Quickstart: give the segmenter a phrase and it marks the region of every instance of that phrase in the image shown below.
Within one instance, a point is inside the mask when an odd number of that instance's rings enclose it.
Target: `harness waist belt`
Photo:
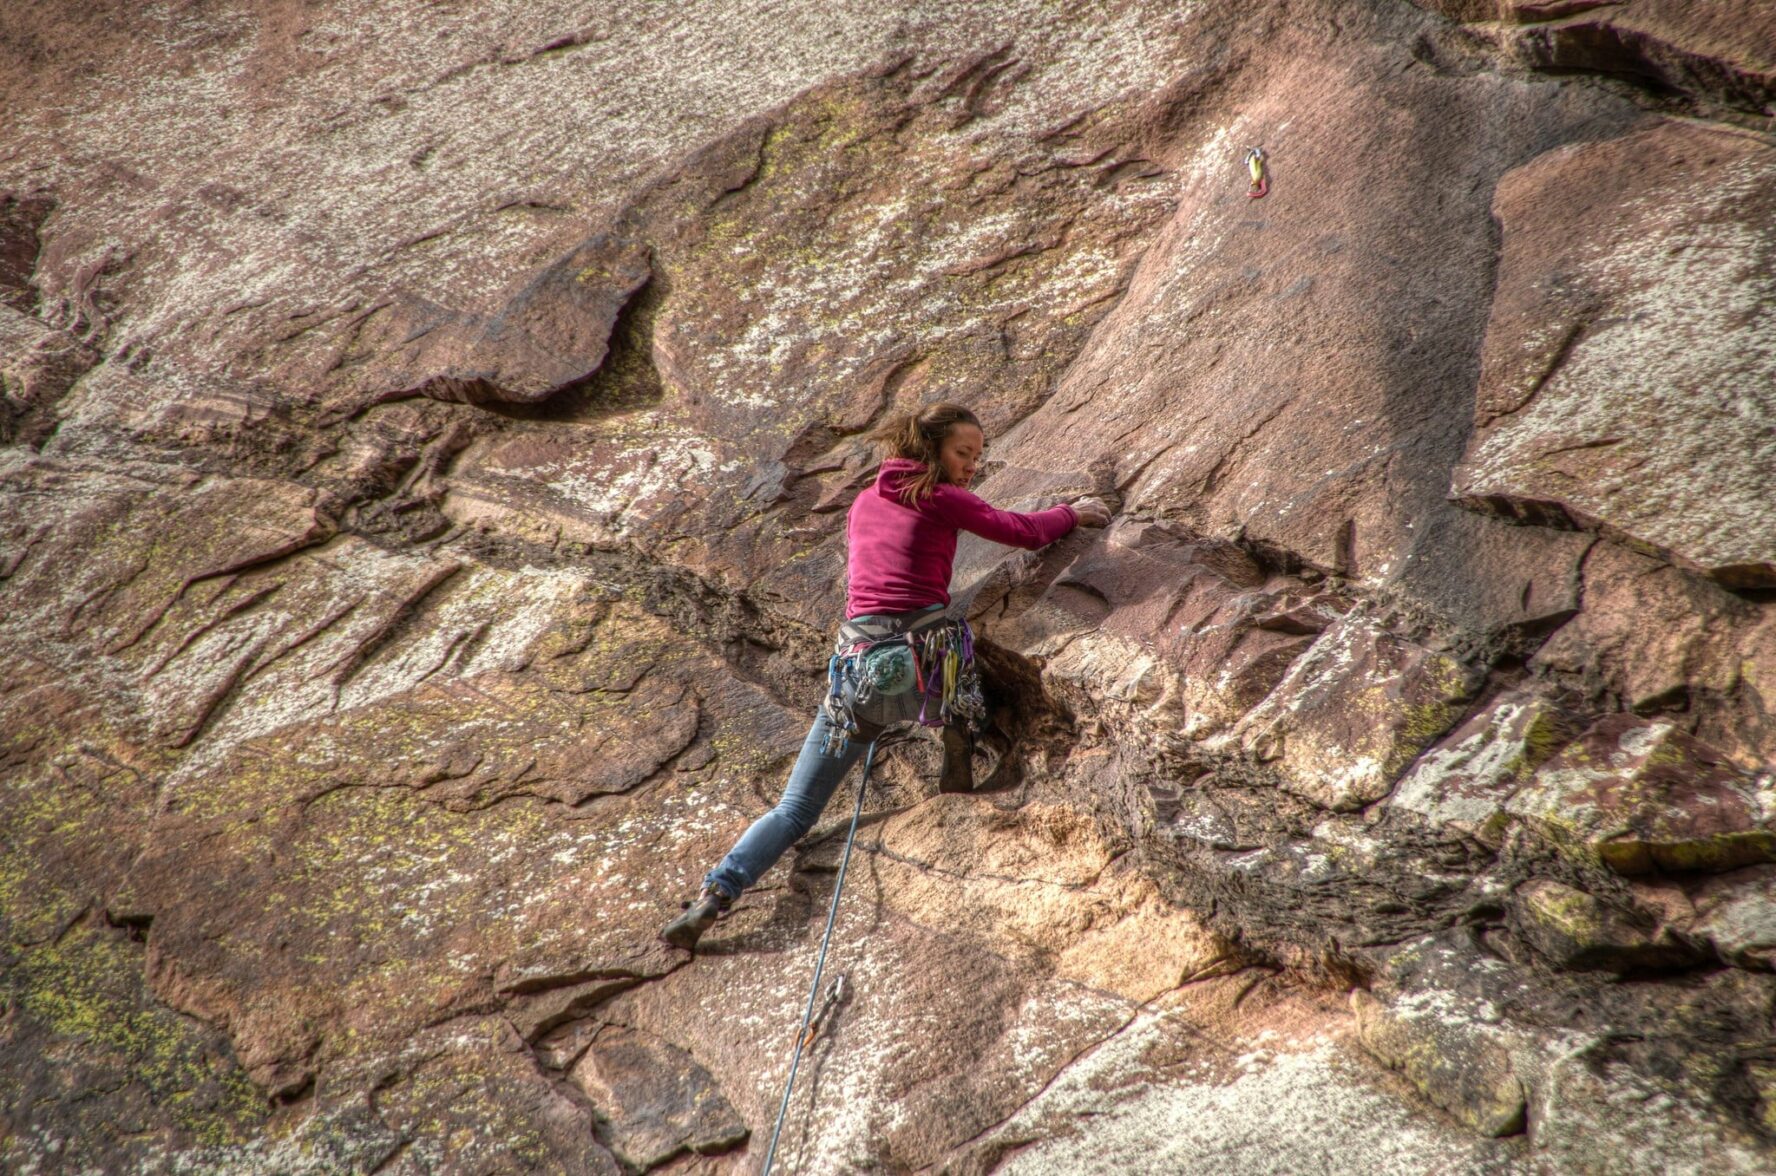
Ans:
[[[950,619],[943,609],[928,609],[903,613],[870,615],[844,621],[840,624],[836,652],[843,654],[858,645],[878,643],[893,638],[918,633],[945,623]]]

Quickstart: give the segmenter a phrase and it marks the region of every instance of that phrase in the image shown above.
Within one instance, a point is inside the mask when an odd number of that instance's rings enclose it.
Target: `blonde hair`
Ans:
[[[915,413],[896,413],[871,433],[869,439],[877,444],[884,458],[895,457],[916,461],[925,465],[925,471],[903,484],[897,495],[910,506],[933,493],[943,474],[939,460],[940,447],[954,427],[964,423],[981,429],[980,421],[972,411],[961,405],[950,402],[938,402],[926,406]]]

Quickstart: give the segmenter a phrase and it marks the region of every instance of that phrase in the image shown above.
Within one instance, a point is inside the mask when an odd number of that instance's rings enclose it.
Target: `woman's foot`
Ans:
[[[696,901],[687,904],[683,913],[667,924],[660,934],[660,939],[673,946],[692,951],[700,937],[731,905],[732,899],[715,887],[705,887]]]

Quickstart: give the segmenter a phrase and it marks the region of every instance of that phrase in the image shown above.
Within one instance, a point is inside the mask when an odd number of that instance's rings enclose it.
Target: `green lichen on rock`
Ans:
[[[1467,719],[1445,740],[1422,755],[1396,788],[1389,806],[1418,814],[1434,825],[1467,834],[1488,845],[1498,847],[1510,822],[1503,805],[1573,734],[1560,709],[1533,695],[1506,695]]]
[[[1511,799],[1506,810],[1560,852],[1582,863],[1598,863],[1622,874],[1718,872],[1776,859],[1776,830],[1768,825],[1753,779],[1703,743],[1667,724],[1620,714],[1601,720],[1539,769],[1533,781]]]
[[[1601,859],[1619,873],[1626,875],[1649,873],[1656,869],[1678,873],[1718,872],[1753,864],[1776,861],[1776,832],[1764,830],[1713,835],[1707,838],[1664,841],[1636,840],[1625,843],[1606,842],[1597,847]]]
[[[1776,1060],[1755,1059],[1745,1064],[1745,1074],[1756,1092],[1758,1120],[1766,1130],[1776,1134]]]
[[[1362,1045],[1386,1064],[1399,1071],[1430,1100],[1482,1135],[1495,1137],[1521,1133],[1526,1123],[1527,1100],[1524,1086],[1514,1072],[1508,1050],[1497,1040],[1498,1030],[1477,1020],[1471,1013],[1423,994],[1388,1004],[1359,989],[1351,995]]]
[[[142,984],[142,951],[118,932],[88,924],[75,927],[53,943],[21,951],[5,972],[5,990],[15,1023],[10,1038],[29,1043],[47,1059],[63,1058],[97,1086],[134,1090],[176,1128],[184,1144],[217,1146],[248,1139],[263,1130],[270,1109],[262,1093],[249,1081],[221,1036],[159,1003]]]
[[[1336,812],[1357,808],[1384,797],[1411,762],[1459,719],[1479,680],[1474,670],[1449,656],[1420,646],[1384,629],[1371,617],[1353,613],[1328,628],[1275,689],[1240,725],[1245,745],[1263,758],[1277,758],[1288,790]]]
[[[1536,879],[1517,889],[1513,906],[1518,926],[1527,940],[1560,968],[1625,972],[1686,966],[1696,961],[1695,951],[1650,926],[1650,920],[1613,908],[1587,892],[1547,879]]]

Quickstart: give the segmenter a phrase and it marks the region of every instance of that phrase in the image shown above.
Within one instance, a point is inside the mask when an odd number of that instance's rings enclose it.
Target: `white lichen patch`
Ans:
[[[59,211],[50,234],[67,245],[64,270],[41,274],[52,313],[68,320],[93,308],[82,277],[112,263],[105,317],[114,339],[172,354],[200,370],[219,371],[241,344],[283,334],[287,321],[318,309],[371,305],[395,291],[410,291],[440,305],[482,310],[614,208],[647,174],[827,79],[865,69],[908,49],[933,65],[1008,45],[1026,72],[982,112],[976,131],[1025,137],[1128,91],[1149,88],[1173,71],[1189,5],[951,6],[927,0],[889,12],[864,4],[761,8],[745,3],[623,6],[589,20],[583,6],[561,0],[449,10],[391,0],[359,0],[306,14],[299,28],[253,14],[149,4],[131,18],[139,37],[63,102],[10,111],[14,150],[0,164],[0,185],[82,193]]]
[[[605,548],[645,536],[651,523],[692,503],[704,503],[720,490],[730,490],[749,467],[724,441],[689,430],[665,412],[645,412],[624,419],[607,430],[593,428],[540,448],[496,444],[471,447],[458,463],[441,508],[446,517],[461,525],[502,532],[534,542],[574,541]]]
[[[1207,740],[1212,745],[1238,745],[1260,759],[1278,762],[1287,788],[1328,808],[1347,809],[1382,798],[1411,758],[1456,718],[1454,706],[1472,687],[1467,671],[1452,660],[1391,634],[1358,610],[1335,621],[1291,666],[1279,684],[1226,735]]]
[[[1153,654],[1119,637],[1089,631],[1080,635],[1069,634],[1064,644],[1054,637],[1030,650],[1033,654],[1049,658],[1045,675],[1064,680],[1097,698],[1125,705],[1139,715],[1173,707],[1180,684],[1176,672],[1163,665]]]
[[[1756,1176],[1771,1170],[1767,1145],[1705,1107],[1660,1088],[1642,1072],[1622,1063],[1593,1061],[1574,1051],[1553,1064],[1540,1088],[1536,1119],[1543,1171],[1585,1171],[1604,1176],[1634,1176],[1651,1170],[1678,1176]]]
[[[720,458],[707,439],[690,435],[674,435],[662,429],[647,452],[646,462],[615,469],[569,458],[542,465],[530,472],[540,484],[557,494],[569,508],[603,519],[619,533],[626,529],[627,513],[662,495],[708,490],[718,474],[731,474],[741,466],[737,460]]]
[[[1550,725],[1554,715],[1546,703],[1533,699],[1502,701],[1463,725],[1448,741],[1424,753],[1400,782],[1389,799],[1389,806],[1416,813],[1431,823],[1473,834],[1494,832],[1504,819],[1504,805],[1529,777],[1535,768],[1555,750],[1558,741]]]

